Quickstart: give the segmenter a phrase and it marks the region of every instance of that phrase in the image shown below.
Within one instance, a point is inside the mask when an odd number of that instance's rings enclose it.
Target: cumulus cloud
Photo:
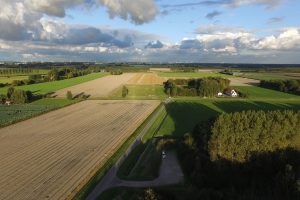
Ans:
[[[145,47],[146,48],[148,48],[159,49],[164,47],[164,45],[161,41],[157,40],[158,41],[152,41],[148,43]]]
[[[130,20],[136,24],[142,24],[146,22],[148,22],[154,19],[157,14],[159,13],[158,9],[154,0],[135,0],[134,2],[131,0],[97,0],[100,4],[106,7],[107,7],[108,11],[109,14],[112,18],[116,16],[123,18],[121,19]]]

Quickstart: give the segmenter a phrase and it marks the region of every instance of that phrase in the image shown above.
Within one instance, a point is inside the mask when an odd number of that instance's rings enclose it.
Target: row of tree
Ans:
[[[26,67],[23,67],[19,68],[10,68],[0,69],[0,75],[7,75],[22,74],[22,75],[25,74],[39,73],[39,69],[34,69]]]
[[[299,95],[300,93],[300,80],[263,80],[260,82],[260,86],[266,88],[276,90],[278,91],[290,93],[297,94]]]
[[[224,114],[215,119],[199,123],[191,134],[186,134],[183,139],[178,145],[178,150],[180,161],[189,181],[195,189],[193,191],[193,195],[188,199],[238,199],[249,200],[264,199],[268,200],[295,199],[300,199],[300,153],[298,149],[299,145],[298,141],[300,136],[300,116],[300,111],[274,111],[270,112],[258,111],[247,111],[238,113]]]
[[[33,99],[33,95],[31,91],[25,91],[16,89],[12,87],[10,87],[9,89],[8,87],[7,94],[5,95],[0,95],[0,99],[2,104],[7,103],[5,102],[9,101],[14,104],[24,104],[29,102]]]
[[[218,92],[222,92],[225,89],[229,87],[230,83],[231,82],[227,79],[220,78],[214,77],[208,77],[210,78],[194,79],[188,79],[190,80],[183,79],[169,80],[164,83],[164,92],[170,96],[193,96],[210,97],[214,97],[216,96]]]

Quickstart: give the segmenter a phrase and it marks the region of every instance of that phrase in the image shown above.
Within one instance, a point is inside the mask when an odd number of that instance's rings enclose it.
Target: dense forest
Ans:
[[[194,79],[183,79],[169,80],[164,83],[164,92],[170,96],[193,96],[210,97],[214,97],[216,96],[218,92],[223,92],[224,90],[225,89],[229,87],[230,81],[227,79],[211,77],[210,78]]]
[[[300,95],[300,80],[263,80],[260,82],[260,86],[266,88],[276,90],[283,92],[291,93]]]
[[[246,112],[227,114],[223,114],[216,119],[209,122],[203,122],[197,125],[192,134],[185,135],[183,142],[177,147],[180,159],[184,170],[193,188],[193,194],[189,199],[200,199],[204,200],[211,199],[234,199],[241,200],[274,199],[278,200],[287,199],[300,199],[300,154],[298,150],[300,133],[300,112],[288,111],[274,111],[270,112],[258,111],[248,111]]]

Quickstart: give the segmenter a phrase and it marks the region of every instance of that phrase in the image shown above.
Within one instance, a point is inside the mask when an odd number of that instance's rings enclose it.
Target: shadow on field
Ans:
[[[254,111],[261,110],[266,110],[264,111],[273,110],[286,110],[291,109],[296,110],[300,110],[300,104],[282,103],[270,103],[258,101],[217,101],[213,103],[213,104],[222,110],[227,113],[236,112],[246,111],[251,110],[256,110]]]
[[[217,116],[218,116],[219,112],[201,103],[189,102],[172,102],[167,105],[166,108],[168,115],[172,120],[174,124],[175,127],[172,133],[169,134],[169,135],[177,137],[183,136],[186,133],[192,131],[196,124],[197,124],[202,121],[206,121]]]

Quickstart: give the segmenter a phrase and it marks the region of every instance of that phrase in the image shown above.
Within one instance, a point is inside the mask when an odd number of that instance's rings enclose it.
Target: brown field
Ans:
[[[160,77],[154,73],[139,73],[137,74],[127,82],[127,84],[144,85],[162,85],[167,79],[168,78]]]
[[[125,74],[113,76],[108,76],[91,81],[77,85],[57,91],[54,95],[54,96],[61,97],[66,97],[66,95],[67,91],[71,91],[74,97],[75,96],[82,93],[84,93],[93,97],[101,97],[106,96],[114,90],[124,84],[136,75],[132,73],[127,73]]]
[[[233,86],[246,86],[257,85],[261,82],[259,80],[244,78],[229,78],[230,82],[231,80],[230,85]]]
[[[150,114],[158,105],[159,101],[86,101],[55,111],[54,111],[32,119],[24,121],[8,127],[0,129],[0,156],[1,160],[0,171],[0,199],[28,200],[39,199],[71,199],[76,192],[86,183],[113,153],[134,131]]]
[[[150,71],[162,71],[166,72],[171,71],[171,68],[150,68]]]

